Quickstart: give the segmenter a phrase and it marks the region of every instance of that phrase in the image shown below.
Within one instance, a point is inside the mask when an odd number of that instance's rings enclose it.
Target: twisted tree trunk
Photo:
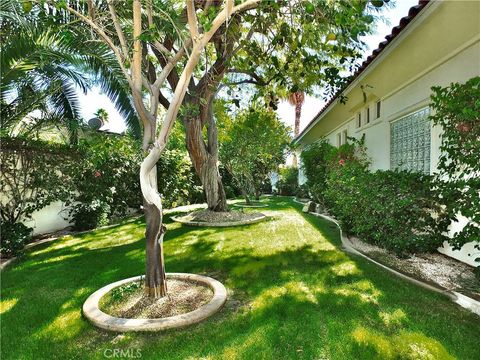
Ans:
[[[140,174],[140,181],[144,183],[142,190],[144,211],[146,224],[145,236],[146,242],[146,263],[144,291],[148,297],[157,298],[165,296],[167,292],[166,276],[164,263],[163,240],[166,229],[162,222],[163,218],[162,211],[161,199],[158,193],[157,172],[156,163],[161,155],[163,146],[158,148],[154,146],[149,148],[155,139],[155,132],[153,127],[146,127],[144,131],[143,148],[148,154],[142,163]]]
[[[162,224],[162,216],[157,207],[144,201],[144,209],[146,221],[146,230],[145,234],[146,240],[146,262],[145,293],[147,296],[156,298],[165,296],[167,293],[167,287],[164,263],[163,244],[163,239],[166,229]]]
[[[165,228],[162,223],[162,200],[157,188],[156,165],[162,154],[190,82],[195,68],[204,49],[219,29],[223,25],[236,13],[246,11],[255,8],[261,0],[247,0],[237,5],[231,0],[227,0],[222,10],[218,12],[207,30],[203,30],[198,24],[196,2],[190,0],[185,2],[188,29],[190,33],[190,39],[177,51],[172,51],[172,46],[168,49],[157,41],[153,43],[151,49],[155,49],[165,54],[161,72],[157,73],[151,64],[143,61],[147,53],[142,44],[142,19],[145,14],[149,25],[153,26],[152,2],[148,2],[143,10],[141,0],[132,0],[132,17],[133,53],[129,49],[126,37],[112,2],[107,1],[109,18],[114,26],[115,32],[106,32],[103,26],[95,15],[96,5],[93,1],[88,2],[88,15],[82,13],[82,9],[66,4],[65,9],[89,26],[106,45],[113,51],[121,70],[131,89],[133,102],[138,116],[144,128],[143,149],[147,154],[140,167],[140,184],[143,197],[146,222],[146,259],[145,292],[151,297],[160,297],[167,294],[163,256],[163,239]],[[158,108],[162,86],[181,59],[186,56],[187,61],[181,65],[183,69],[180,77],[175,79],[175,83],[172,87],[173,95],[157,138],[156,131]],[[218,150],[212,148],[212,157],[205,156],[204,152],[199,152],[203,157],[197,160],[197,167],[214,190],[216,183],[218,193],[219,174],[207,170],[217,159]],[[144,103],[146,91],[149,95],[149,106]],[[223,207],[221,200],[217,200],[216,209]],[[206,79],[201,86],[209,85]],[[211,5],[208,1],[204,9]],[[128,60],[130,67],[125,66]],[[190,48],[188,54],[186,48]]]
[[[186,133],[186,145],[194,168],[201,181],[206,197],[209,210],[220,212],[228,211],[225,192],[223,186],[222,180],[218,168],[218,142],[217,129],[213,114],[213,95],[210,95],[206,107],[196,104],[202,109],[199,116],[195,117],[188,117],[183,120]],[[207,135],[207,143],[204,139],[202,129],[206,125]],[[198,97],[205,99],[205,95],[202,94]]]

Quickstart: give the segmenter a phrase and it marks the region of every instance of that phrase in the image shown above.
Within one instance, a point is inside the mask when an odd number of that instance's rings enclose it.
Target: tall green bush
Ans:
[[[441,153],[437,167],[436,184],[444,209],[439,219],[440,231],[446,231],[451,222],[457,220],[459,213],[469,219],[468,224],[448,241],[455,249],[459,249],[466,243],[472,241],[480,241],[480,77],[474,77],[464,84],[454,83],[447,87],[432,87],[433,93],[431,99],[432,113],[430,117],[434,125],[442,127],[441,143]],[[478,244],[476,249],[480,250],[480,246]],[[480,261],[480,257],[476,260]]]
[[[363,140],[350,139],[350,143],[337,148],[322,142],[321,157],[324,161],[323,168],[325,172],[319,177],[311,177],[311,188],[317,199],[321,199],[328,209],[341,223],[347,232],[358,236],[363,240],[391,250],[400,255],[415,252],[431,251],[443,243],[443,237],[436,232],[435,220],[433,216],[441,211],[433,191],[432,180],[430,176],[403,171],[380,171],[372,172],[368,170],[369,162]],[[314,147],[311,154],[313,160],[319,149]],[[321,186],[315,187],[317,178],[321,178]],[[307,172],[307,177],[313,172]]]
[[[225,168],[231,175],[242,192],[248,204],[252,195],[258,200],[269,179],[269,175],[278,169],[280,165],[284,163],[291,138],[289,134],[289,128],[279,120],[277,115],[271,110],[263,108],[257,105],[253,105],[247,109],[241,112],[233,119],[225,119],[223,126],[224,134],[220,149],[220,159]]]
[[[292,166],[288,166],[280,169],[279,174],[279,180],[277,184],[278,192],[280,195],[291,196],[296,195],[298,188],[298,168]]]
[[[169,207],[174,207],[193,203],[197,203],[205,201],[205,197],[203,191],[200,181],[196,175],[186,151],[174,149],[170,150],[166,149],[163,154],[157,165],[157,174],[158,188],[162,195],[164,206]]]
[[[130,211],[139,210],[142,203],[138,173],[142,157],[140,147],[133,138],[128,136],[110,135],[101,135],[82,140],[79,147],[83,158],[83,165],[76,168],[77,189],[78,195],[74,200],[70,211],[77,229],[89,229],[104,225],[114,218],[122,217]],[[157,164],[157,183],[166,207],[173,207],[203,200],[203,189],[196,178],[186,151],[174,149],[167,149]]]
[[[131,208],[139,210],[141,203],[138,172],[142,157],[135,140],[127,136],[107,135],[103,134],[80,140],[79,149],[82,155],[82,164],[74,169],[74,174],[76,181],[76,190],[78,194],[73,200],[69,214],[73,217],[75,228],[82,230],[104,225],[113,217],[123,217]]]
[[[327,176],[327,157],[330,152],[332,147],[326,139],[322,139],[305,147],[302,151],[300,156],[301,162],[301,168],[307,180],[306,182],[307,190],[316,202],[323,202],[324,201],[322,193],[325,189]]]

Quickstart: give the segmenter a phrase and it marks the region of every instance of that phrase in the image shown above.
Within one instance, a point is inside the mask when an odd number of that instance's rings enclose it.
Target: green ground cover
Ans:
[[[75,236],[67,236],[58,241],[32,248],[24,258],[2,272],[1,317],[1,359],[87,359],[112,357],[115,348],[146,359],[385,359],[391,358],[412,359],[480,359],[480,318],[458,306],[445,297],[410,284],[384,271],[365,260],[345,254],[341,249],[338,231],[332,223],[301,212],[301,207],[288,198],[273,197],[264,199],[270,206],[260,210],[270,216],[269,220],[253,225],[230,228],[193,228],[169,221],[165,244],[167,271],[200,273],[212,276],[223,282],[229,290],[229,300],[221,312],[204,322],[188,328],[160,333],[139,333],[118,334],[99,330],[90,325],[81,315],[81,306],[89,295],[106,284],[144,273],[144,223],[140,220]]]

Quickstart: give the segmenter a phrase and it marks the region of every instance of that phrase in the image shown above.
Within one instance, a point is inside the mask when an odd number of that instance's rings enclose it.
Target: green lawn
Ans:
[[[26,257],[2,273],[1,328],[1,359],[31,359],[112,358],[114,349],[129,350],[123,355],[138,356],[138,348],[142,358],[169,359],[344,359],[398,358],[427,359],[480,359],[480,318],[454,304],[441,295],[422,289],[397,278],[362,259],[347,255],[341,250],[338,232],[334,225],[315,217],[301,213],[301,207],[286,198],[268,198],[269,207],[261,210],[270,216],[269,220],[255,225],[233,228],[192,228],[169,222],[165,245],[167,271],[207,274],[221,280],[229,289],[229,300],[222,311],[203,323],[184,329],[160,333],[120,335],[95,329],[81,316],[81,305],[91,293],[108,283],[143,273],[144,259],[143,222],[139,221],[75,236],[68,236],[56,242],[33,248]]]

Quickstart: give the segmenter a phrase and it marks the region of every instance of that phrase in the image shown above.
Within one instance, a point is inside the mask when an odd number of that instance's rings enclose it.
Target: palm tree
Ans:
[[[95,116],[101,120],[104,124],[108,122],[109,116],[108,112],[104,109],[103,108],[99,108],[94,114]]]
[[[6,0],[0,4],[0,35],[2,39],[0,50],[2,54],[0,65],[0,100],[1,134],[10,136],[22,134],[27,136],[40,128],[52,125],[67,129],[71,141],[75,141],[78,128],[82,125],[77,89],[85,93],[94,84],[98,84],[103,92],[110,98],[134,134],[140,135],[138,122],[131,102],[127,84],[123,81],[118,64],[112,53],[102,44],[95,44],[84,41],[84,28],[62,28],[62,23],[54,24],[40,21],[39,14],[25,13],[20,1]]]
[[[300,130],[300,122],[302,106],[303,106],[305,99],[305,93],[302,91],[295,91],[297,92],[290,93],[287,99],[290,104],[290,105],[295,106],[295,114],[294,133],[294,137],[298,137]],[[295,153],[294,152],[293,159],[293,166],[297,168],[298,164],[297,158]]]

